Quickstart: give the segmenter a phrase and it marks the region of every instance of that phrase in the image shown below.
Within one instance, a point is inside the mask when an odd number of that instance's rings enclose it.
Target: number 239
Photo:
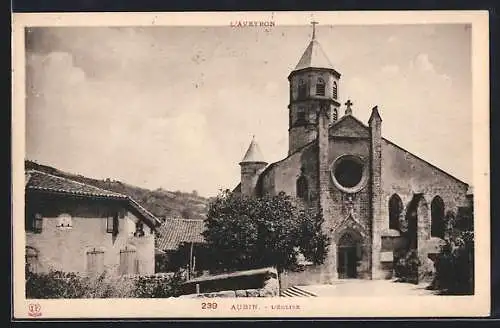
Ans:
[[[210,303],[203,302],[202,304],[201,302],[202,309],[217,309],[217,303],[213,302],[208,302]]]

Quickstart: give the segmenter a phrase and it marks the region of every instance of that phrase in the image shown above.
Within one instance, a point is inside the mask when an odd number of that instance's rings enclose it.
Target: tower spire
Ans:
[[[312,33],[312,40],[315,40],[316,38],[316,30],[315,26],[320,23],[316,22],[318,21],[312,21],[311,24],[313,28]]]

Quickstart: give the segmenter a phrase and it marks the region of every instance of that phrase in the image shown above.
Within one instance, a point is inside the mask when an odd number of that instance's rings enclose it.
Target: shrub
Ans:
[[[419,273],[419,268],[421,264],[421,261],[418,256],[416,250],[410,250],[401,256],[397,261],[395,267],[395,274],[398,279],[398,281],[403,282],[418,283]]]
[[[474,291],[474,277],[473,273],[474,265],[474,239],[471,232],[464,232],[458,236],[447,240],[437,258],[436,269],[436,276],[433,282],[433,289],[440,290],[442,294],[461,295],[471,295]]]
[[[159,298],[177,296],[183,279],[180,273],[173,273],[169,275],[156,276],[154,275],[129,277],[123,276],[112,276],[106,273],[95,276],[82,276],[72,273],[65,273],[58,271],[50,271],[52,272],[36,274],[27,273],[25,282],[26,288],[26,298],[30,299],[51,299],[100,298],[129,298],[133,297],[148,298]]]
[[[157,276],[138,276],[135,281],[135,297],[142,298],[160,298],[175,297],[180,294],[180,289],[181,285],[185,280],[181,272],[177,272],[171,275]]]
[[[29,298],[43,299],[66,298],[83,298],[86,292],[86,287],[83,280],[75,274],[71,273],[65,273],[58,271],[53,271],[46,274],[36,274],[27,272],[26,277],[26,297]]]
[[[436,259],[436,275],[431,287],[434,289],[439,290],[441,294],[456,295],[472,295],[474,292],[474,245],[473,220],[472,209],[463,209],[458,212],[456,217],[451,213],[447,213],[448,224],[445,243]]]

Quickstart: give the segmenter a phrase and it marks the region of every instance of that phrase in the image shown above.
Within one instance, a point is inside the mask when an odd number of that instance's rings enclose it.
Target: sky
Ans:
[[[215,196],[220,189],[233,189],[240,181],[240,162],[254,134],[268,163],[285,158],[288,148],[288,115],[289,87],[287,79],[310,41],[312,28],[305,26],[288,26],[234,28],[229,26],[211,27],[45,27],[29,28],[26,33],[26,158],[67,171],[99,179],[109,178],[151,189],[159,188],[189,192],[196,190],[201,196]],[[317,26],[316,37],[335,68],[342,75],[339,84],[339,99],[343,103],[349,99],[353,102],[353,115],[366,124],[372,107],[377,105],[382,118],[382,133],[384,137],[466,182],[472,183],[472,138],[471,33],[469,26],[457,24],[434,25]]]

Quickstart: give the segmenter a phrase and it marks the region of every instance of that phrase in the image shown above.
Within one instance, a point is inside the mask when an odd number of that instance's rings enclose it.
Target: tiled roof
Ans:
[[[129,206],[148,221],[150,226],[155,226],[162,222],[133,199],[126,195],[103,189],[87,184],[66,178],[35,170],[28,170],[25,174],[25,184],[26,190],[39,191],[86,197],[91,197],[113,199],[126,201]]]
[[[156,240],[157,244],[156,247],[161,250],[176,250],[181,243],[205,243],[205,239],[201,234],[205,229],[205,225],[203,220],[173,219],[167,219],[158,229],[158,236]]]
[[[309,44],[299,61],[295,68],[297,70],[308,68],[320,68],[333,69],[333,66],[323,50],[321,46],[317,40],[313,39]]]
[[[106,190],[86,184],[65,178],[34,170],[26,171],[26,188],[32,190],[52,191],[53,192],[78,195],[99,197],[116,198],[122,198],[124,199],[129,198],[125,195]]]
[[[244,156],[244,157],[241,162],[241,163],[252,162],[259,162],[265,163],[265,161],[259,146],[255,139],[255,137],[253,137],[248,149]]]

